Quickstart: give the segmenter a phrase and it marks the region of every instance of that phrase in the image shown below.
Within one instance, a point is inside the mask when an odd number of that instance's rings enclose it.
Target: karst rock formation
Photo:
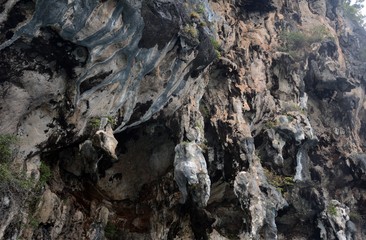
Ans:
[[[366,240],[366,31],[351,14],[345,0],[1,0],[0,8],[0,239],[127,239],[214,239],[285,239]]]

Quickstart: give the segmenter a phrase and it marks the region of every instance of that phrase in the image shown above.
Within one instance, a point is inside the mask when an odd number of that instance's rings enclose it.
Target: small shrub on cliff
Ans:
[[[221,56],[220,48],[221,46],[220,44],[216,39],[212,38],[210,40],[213,47],[215,51],[216,57],[216,58],[220,58]]]
[[[112,128],[116,126],[117,122],[115,118],[111,116],[101,116],[99,117],[94,117],[90,118],[88,124],[92,129],[97,130],[101,127],[102,119],[105,118],[106,118],[108,124],[110,124]]]
[[[20,209],[27,209],[31,216],[36,210],[41,192],[38,184],[35,188],[35,183],[33,179],[26,176],[25,172],[20,169],[15,167],[12,163],[13,153],[12,145],[16,144],[17,138],[11,135],[0,135],[0,195],[9,199],[12,205],[15,206],[20,207]],[[51,173],[48,167],[41,162],[40,171],[41,173],[39,182],[42,183],[48,180]],[[28,218],[28,226],[34,229],[39,225],[39,221],[32,217]],[[4,215],[4,211],[10,210],[6,207],[0,209],[0,216]]]
[[[317,42],[320,42],[326,39],[334,39],[334,38],[326,27],[321,25],[317,25],[319,26],[316,26],[311,29],[310,30],[308,34],[308,40],[310,44]]]
[[[111,116],[107,116],[107,122],[111,125],[112,129],[117,123],[115,118]]]
[[[284,189],[294,185],[294,182],[292,177],[288,176],[278,175],[275,173],[267,169],[264,169],[264,172],[269,183],[270,184],[275,187],[281,192],[284,192]]]
[[[44,186],[47,181],[49,181],[52,175],[52,171],[51,171],[50,167],[43,162],[41,162],[40,169],[39,168],[40,173],[39,184],[40,186]]]
[[[12,145],[16,142],[16,137],[8,134],[4,134],[6,135],[0,135],[0,162],[8,162],[10,159],[12,155],[12,151],[11,146]]]
[[[33,184],[33,181],[27,178],[24,173],[19,173],[12,169],[10,163],[0,163],[0,191],[3,192],[7,192],[13,194],[11,195],[18,194],[23,194],[32,188]]]
[[[303,47],[307,44],[306,37],[305,33],[298,31],[294,31],[296,32],[290,32],[284,33],[281,37],[282,40],[286,42],[286,46],[287,48],[292,50],[295,49],[299,49]]]
[[[365,27],[365,21],[364,19],[366,18],[365,14],[364,16],[361,11],[364,6],[363,3],[366,1],[362,0],[357,0],[353,3],[352,4],[351,0],[344,0],[342,6],[345,15],[350,19],[356,22],[360,25]]]
[[[33,181],[27,178],[23,172],[20,172],[11,165],[11,161],[13,154],[12,145],[16,143],[17,139],[15,136],[9,135],[0,135],[0,192],[9,194],[13,196],[23,195],[31,189],[33,185]]]
[[[101,122],[100,118],[96,117],[94,117],[90,119],[89,122],[90,126],[95,129],[99,129]]]
[[[317,42],[321,42],[328,38],[329,39],[333,38],[329,31],[323,26],[319,25],[305,31],[300,31],[284,32],[279,36],[284,45],[280,50],[288,52],[295,60],[299,60],[306,55],[307,52],[309,51],[312,44]]]
[[[269,120],[264,123],[266,124],[264,124],[267,129],[272,129],[278,127],[279,123],[275,120]]]
[[[205,6],[203,4],[199,4],[197,7],[197,13],[202,14],[205,12]]]
[[[333,216],[336,216],[337,214],[337,210],[335,205],[331,204],[329,204],[327,208],[327,213]]]
[[[188,34],[191,35],[189,36],[195,39],[198,37],[198,31],[195,26],[188,24],[187,23],[184,27],[183,31]]]
[[[217,50],[221,49],[220,48],[220,44],[216,39],[212,38],[210,40],[213,47]]]

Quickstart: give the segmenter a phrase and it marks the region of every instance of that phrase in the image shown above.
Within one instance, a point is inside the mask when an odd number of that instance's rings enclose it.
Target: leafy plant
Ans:
[[[199,4],[197,7],[197,13],[201,14],[205,12],[205,6],[203,4]]]
[[[10,163],[0,163],[0,191],[6,192],[11,191],[9,192],[14,192],[23,193],[31,189],[33,185],[33,181],[27,178],[24,173],[19,173],[11,169]]]
[[[267,129],[272,129],[278,126],[278,122],[275,120],[267,120],[269,121],[265,122],[265,124],[264,124]]]
[[[213,49],[219,50],[220,48],[220,44],[216,39],[212,38],[210,39],[212,46],[215,48]]]
[[[365,6],[362,4],[366,1],[364,0],[356,0],[353,4],[351,0],[344,0],[342,6],[343,9],[346,16],[350,19],[358,23],[359,25],[364,26],[365,26],[365,20],[364,20],[366,16],[362,14],[361,10]]]
[[[287,49],[293,50],[295,49],[299,49],[303,47],[307,44],[305,32],[295,31],[293,32],[284,32],[280,37],[286,44]]]
[[[11,146],[16,143],[17,139],[15,136],[8,134],[4,134],[6,135],[0,135],[0,162],[7,162],[11,159],[12,153],[12,151]]]
[[[221,57],[220,47],[222,46],[220,44],[216,39],[212,38],[210,40],[213,47],[215,51],[216,57],[219,58]]]
[[[310,30],[307,35],[307,41],[310,43],[320,42],[326,39],[332,39],[334,38],[326,27],[322,25],[317,25],[310,29]]]
[[[42,186],[44,186],[47,181],[49,181],[52,175],[52,172],[49,166],[43,162],[41,162],[40,169],[39,168],[40,173],[39,184]]]
[[[219,59],[221,56],[221,52],[217,50],[215,50],[215,54],[217,59]]]
[[[0,135],[0,191],[5,192],[9,192],[13,194],[23,194],[27,192],[31,189],[33,185],[33,181],[27,178],[23,172],[18,172],[17,169],[13,169],[11,164],[11,160],[13,155],[12,145],[16,143],[17,139],[15,136],[7,134],[3,135]]]
[[[184,32],[190,35],[190,37],[194,38],[195,40],[198,36],[198,31],[195,26],[188,24],[186,24],[183,29]]]
[[[97,129],[99,128],[101,123],[101,119],[97,117],[94,117],[90,119],[89,122],[90,126],[93,128]]]
[[[114,117],[110,116],[101,116],[99,117],[92,117],[89,121],[89,126],[90,126],[94,129],[99,129],[102,121],[101,122],[102,118],[106,118],[108,123],[110,124],[112,128],[116,125],[116,121]]]
[[[337,215],[337,210],[335,205],[333,204],[329,204],[327,208],[327,211],[330,215],[335,216]]]
[[[116,121],[115,118],[114,118],[111,116],[107,116],[107,120],[109,124],[113,127],[116,125]]]
[[[272,172],[267,169],[264,169],[264,172],[266,176],[269,183],[274,186],[278,190],[282,193],[285,191],[285,188],[295,185],[292,177],[288,176],[278,175]]]
[[[321,25],[319,25],[305,31],[301,31],[283,32],[281,33],[280,38],[284,45],[280,50],[288,52],[290,56],[292,56],[295,60],[299,60],[304,57],[309,50],[312,44],[317,42],[321,42],[328,38],[328,39],[332,39],[333,37],[327,29],[327,28]]]

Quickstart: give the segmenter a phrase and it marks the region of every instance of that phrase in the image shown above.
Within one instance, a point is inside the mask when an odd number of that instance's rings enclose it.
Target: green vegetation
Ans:
[[[204,128],[200,122],[198,120],[195,124],[195,127],[199,129],[200,132],[204,132]]]
[[[202,14],[205,12],[205,6],[203,4],[199,4],[197,7],[197,13]]]
[[[363,2],[364,4],[365,0],[356,0],[354,4],[351,3],[351,0],[344,0],[343,3],[342,7],[346,16],[350,19],[356,22],[360,25],[364,27],[365,27],[365,21],[364,19],[366,18],[365,14],[364,16],[361,11],[363,7]]]
[[[0,135],[0,162],[7,162],[11,160],[12,152],[11,146],[16,143],[17,139],[15,136],[7,134],[3,135]]]
[[[35,229],[39,226],[39,220],[33,216],[36,211],[44,185],[51,177],[52,173],[49,167],[42,161],[39,169],[40,175],[38,184],[35,184],[34,178],[28,178],[24,172],[12,164],[13,156],[13,145],[17,143],[17,137],[10,135],[0,135],[0,191],[11,198],[12,200],[22,204],[22,208],[28,208],[31,217],[28,220],[28,226]]]
[[[9,135],[0,135],[0,191],[6,192],[23,193],[31,189],[33,185],[33,181],[27,179],[24,173],[19,173],[16,169],[12,169],[11,162],[13,155],[12,145],[16,144],[17,139],[15,136]]]
[[[114,118],[111,116],[107,116],[107,122],[110,124],[112,128],[117,124],[115,118]]]
[[[107,122],[111,125],[112,129],[116,124],[116,119],[111,116],[102,116],[98,117],[92,117],[89,121],[89,125],[94,129],[99,129],[101,124],[101,119],[103,118],[107,118]]]
[[[298,50],[302,48],[306,48],[310,47],[311,44],[318,42],[320,42],[327,38],[331,38],[332,37],[329,32],[324,26],[320,25],[318,25],[307,31],[301,31],[287,32],[282,35],[281,38],[286,44],[287,48],[290,50]]]
[[[200,21],[201,22],[203,21],[205,14],[205,6],[202,4],[197,4],[196,6],[195,4],[194,11],[192,11],[190,15],[191,19],[195,19]]]
[[[52,175],[52,171],[51,171],[50,167],[43,162],[41,162],[40,169],[39,168],[40,173],[39,184],[40,186],[44,186],[50,179]]]
[[[31,190],[29,189],[32,187],[33,183],[32,181],[27,179],[24,173],[17,173],[16,171],[12,170],[10,164],[8,163],[0,163],[0,190],[3,191],[17,191],[15,192]]]
[[[331,204],[329,204],[327,208],[327,213],[333,216],[336,216],[337,214],[337,210],[335,205]]]
[[[220,49],[221,45],[216,39],[212,38],[210,39],[211,41],[211,43],[215,51],[217,59],[218,58],[222,57],[221,56],[221,54]]]
[[[6,192],[10,192],[16,194],[22,195],[27,194],[33,189],[37,191],[43,187],[47,181],[51,178],[52,174],[51,170],[48,165],[41,161],[40,170],[39,168],[40,174],[39,183],[35,187],[35,183],[33,179],[27,177],[25,173],[14,168],[11,161],[13,156],[12,146],[17,142],[17,137],[10,135],[0,135],[0,191]]]
[[[275,187],[276,187],[276,189],[282,193],[286,190],[285,189],[289,187],[294,185],[293,177],[289,176],[278,175],[272,172],[267,169],[264,169],[264,172],[266,176],[269,183],[270,184]]]
[[[216,39],[212,38],[210,39],[211,41],[211,43],[213,47],[217,50],[221,49],[220,48],[220,44]]]
[[[90,119],[89,122],[90,126],[95,129],[99,129],[101,123],[101,119],[97,117],[94,117]]]
[[[268,129],[272,129],[278,126],[278,122],[275,120],[269,120],[265,122],[264,126]]]
[[[183,29],[183,31],[189,35],[191,37],[195,39],[199,38],[198,37],[198,31],[195,26],[188,24],[186,24]]]
[[[216,50],[215,51],[216,57],[218,60],[221,56],[221,55],[220,51]]]
[[[284,45],[280,50],[288,52],[295,60],[299,60],[303,58],[311,48],[312,43],[321,42],[327,39],[332,39],[333,37],[327,29],[327,28],[321,25],[319,25],[304,31],[300,31],[284,32],[281,34],[280,38]]]
[[[311,29],[310,30],[307,36],[307,40],[311,43],[320,42],[326,39],[334,39],[334,38],[326,27],[322,25],[317,25],[319,26],[316,26]]]
[[[306,38],[306,34],[302,32],[298,31],[294,31],[296,32],[286,32],[281,35],[281,40],[283,40],[286,44],[287,49],[292,50],[300,49],[300,48],[304,47],[307,43]]]

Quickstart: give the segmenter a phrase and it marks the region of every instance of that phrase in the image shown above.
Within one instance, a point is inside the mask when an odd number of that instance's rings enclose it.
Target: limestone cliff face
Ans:
[[[242,0],[71,0],[9,0],[2,3],[0,18],[0,136],[15,136],[12,158],[2,156],[0,164],[0,238],[5,239],[343,239],[366,239],[366,97],[366,31],[347,18],[341,1],[333,0],[260,1]]]

